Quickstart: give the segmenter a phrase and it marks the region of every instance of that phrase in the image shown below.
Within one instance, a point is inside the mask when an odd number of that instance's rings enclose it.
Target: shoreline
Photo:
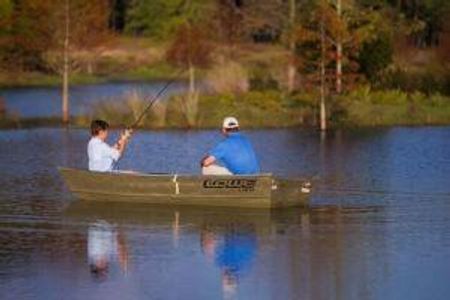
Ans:
[[[70,76],[69,82],[70,86],[85,86],[109,83],[129,83],[155,81],[164,81],[171,80],[177,69],[171,71],[163,70],[156,68],[150,68],[143,72],[128,72],[123,73],[118,76],[113,74],[101,75],[92,75],[83,73]],[[31,72],[30,73],[6,74],[0,72],[0,89],[39,88],[54,88],[62,85],[62,81],[61,76],[53,74],[49,75],[41,73]],[[188,76],[181,76],[179,80],[186,80]],[[17,79],[11,80],[12,77]]]
[[[140,128],[149,130],[160,129],[215,129],[224,117],[232,115],[240,119],[242,128],[286,128],[295,127],[316,129],[319,123],[317,101],[317,94],[300,93],[287,95],[278,90],[255,90],[242,93],[200,94],[194,101],[176,94],[162,102],[158,102],[141,121]],[[437,94],[427,95],[418,93],[410,94],[396,90],[372,90],[366,86],[349,93],[329,98],[327,109],[327,121],[329,129],[362,128],[376,128],[400,126],[416,127],[423,126],[450,126],[450,96]],[[73,127],[88,128],[93,117],[109,121],[111,128],[120,128],[127,124],[132,124],[136,117],[136,113],[144,110],[147,104],[145,99],[130,94],[113,102],[100,102],[93,106],[91,111],[82,115],[75,115],[71,117],[69,126]],[[20,115],[9,114],[6,107],[0,114],[0,128],[65,127],[59,115],[39,117],[20,117]]]
[[[89,129],[89,124],[75,119],[67,124],[62,124],[60,117],[39,117],[37,118],[27,118],[19,120],[9,120],[6,122],[0,122],[0,130],[12,130],[35,129],[45,128],[58,129]],[[354,130],[379,129],[400,128],[415,128],[438,127],[450,127],[450,120],[449,122],[433,123],[404,123],[388,124],[366,125],[344,124],[330,125],[326,132],[333,132],[339,130],[353,131]],[[141,126],[136,129],[140,131],[191,131],[212,130],[216,130],[218,127],[208,126],[194,126],[173,125],[169,126]],[[243,126],[243,130],[268,130],[291,129],[299,129],[312,130],[320,132],[319,126],[314,126],[302,124],[294,124],[292,125],[284,125],[250,126]],[[114,130],[124,129],[126,127],[113,124],[109,127]]]

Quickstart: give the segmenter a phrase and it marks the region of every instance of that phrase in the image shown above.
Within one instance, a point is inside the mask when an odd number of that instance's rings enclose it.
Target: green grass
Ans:
[[[0,88],[13,87],[49,87],[58,86],[62,84],[62,80],[61,76],[57,75],[51,75],[40,73],[35,72],[27,73],[23,73],[11,74],[0,74]],[[70,84],[75,85],[81,85],[94,84],[104,82],[108,79],[86,74],[72,74],[70,78]]]
[[[345,116],[338,121],[339,125],[350,126],[381,126],[404,125],[435,125],[450,124],[450,97],[444,96],[437,94],[429,96],[418,92],[410,94],[396,90],[382,91],[372,91],[366,87],[354,91],[348,95],[341,97],[338,104],[343,107]]]
[[[226,94],[222,95],[209,95],[199,96],[198,113],[193,117],[194,122],[189,123],[186,113],[186,99],[181,96],[175,96],[166,101],[158,103],[142,121],[140,126],[146,128],[217,128],[225,116],[233,115],[240,119],[242,126],[247,128],[270,127],[282,127],[306,125],[312,113],[312,108],[297,99],[285,99],[282,94],[276,91],[268,91],[264,92],[250,92],[239,95]],[[124,99],[111,105],[110,102],[97,105],[91,118],[102,118],[110,121],[113,126],[121,126],[132,123],[144,108],[146,103],[135,94],[130,94]]]
[[[106,76],[110,80],[128,80],[132,81],[147,80],[152,80],[169,79],[173,78],[177,71],[175,68],[165,63],[161,63],[153,65],[147,66],[143,66],[126,71],[121,74],[111,74]]]
[[[110,73],[93,75],[82,73],[74,73],[70,75],[70,85],[85,85],[102,83],[110,81],[131,81],[154,80],[172,79],[178,70],[165,63],[158,64],[149,66],[144,66],[128,70],[118,71],[111,67]],[[5,73],[0,73],[0,88],[13,87],[47,87],[58,86],[62,84],[62,77],[58,75],[52,75],[35,72],[23,72],[15,74]],[[187,74],[181,77],[186,78]]]

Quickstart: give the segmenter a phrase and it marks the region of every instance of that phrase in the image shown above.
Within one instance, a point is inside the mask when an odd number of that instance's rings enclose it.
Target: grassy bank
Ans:
[[[167,64],[158,64],[156,65],[139,67],[131,70],[115,71],[94,74],[80,73],[71,74],[70,79],[70,85],[84,85],[95,84],[114,81],[141,81],[162,80],[172,78],[176,72],[176,70]],[[9,73],[8,74],[0,73],[0,88],[29,87],[45,87],[60,86],[62,83],[62,77],[54,74],[52,75],[35,72],[22,72],[13,74]]]
[[[176,96],[163,103],[158,103],[147,117],[143,119],[141,126],[145,128],[216,128],[225,116],[233,115],[240,119],[242,126],[248,128],[301,126],[306,127],[318,127],[318,96],[313,94],[307,94],[285,95],[278,91],[254,91],[237,95],[229,94],[200,96],[196,105],[188,102],[185,97]],[[360,127],[410,125],[439,125],[450,124],[450,97],[443,96],[438,94],[428,96],[420,93],[408,94],[397,90],[383,91],[374,91],[367,87],[362,87],[348,94],[328,99],[328,122],[331,127]],[[146,105],[136,94],[113,104],[101,104],[96,107],[92,117],[104,118],[116,126],[132,123]],[[78,125],[85,126],[90,118],[81,121]]]
[[[226,94],[222,95],[206,95],[200,96],[196,105],[190,104],[184,96],[176,96],[166,101],[157,103],[152,110],[141,122],[141,126],[145,128],[217,128],[225,116],[233,115],[240,119],[242,126],[248,128],[271,127],[284,127],[306,125],[312,126],[313,113],[314,109],[306,99],[299,98],[287,98],[277,91],[268,91],[264,92],[250,92],[239,95]],[[145,107],[146,103],[142,102],[136,94],[127,98],[122,101],[111,104],[111,102],[98,105],[94,111],[93,117],[111,120],[112,126],[119,126],[125,124],[131,124]],[[84,125],[82,122],[76,125]]]
[[[71,58],[73,65],[70,75],[70,84],[77,85],[95,84],[110,81],[132,81],[155,80],[172,78],[177,71],[165,61],[166,43],[160,41],[155,42],[151,39],[147,38],[117,37],[111,38],[107,47],[103,47],[89,51],[78,50],[71,53]],[[56,51],[49,51],[43,57],[47,66],[50,66],[46,72],[33,71],[35,72],[18,71],[4,71],[0,70],[0,88],[9,87],[56,86],[61,85],[62,77],[54,69],[62,67],[62,62],[61,53]]]
[[[438,94],[426,95],[418,92],[410,94],[396,90],[380,91],[374,91],[367,87],[362,87],[347,95],[341,97],[336,102],[334,109],[341,112],[340,116],[336,120],[335,125],[350,126],[379,126],[408,125],[412,126],[419,125],[437,125],[450,124],[450,97]]]
[[[150,129],[175,128],[217,128],[224,117],[231,115],[236,116],[245,128],[265,128],[301,126],[306,127],[317,127],[318,121],[318,95],[308,94],[285,95],[275,90],[270,91],[253,91],[240,94],[202,95],[194,103],[190,103],[185,96],[175,96],[165,101],[158,102],[141,122],[140,127]],[[396,90],[386,91],[375,91],[362,87],[346,95],[328,99],[328,119],[330,127],[363,127],[407,125],[445,125],[450,124],[450,98],[436,94],[429,96],[420,93],[408,94]],[[145,108],[146,104],[138,93],[134,92],[125,95],[122,100],[112,101],[106,101],[95,106],[92,115],[81,116],[71,119],[71,126],[88,127],[92,118],[101,118],[109,121],[113,127],[123,127],[132,123]],[[0,118],[0,128],[23,128],[43,126],[57,126],[61,125],[59,118],[37,118],[21,119],[3,114]]]
[[[61,76],[55,75],[51,75],[42,73],[34,72],[21,72],[19,73],[9,74],[0,73],[0,88],[28,87],[47,87],[58,86],[62,84],[62,80]],[[103,78],[98,76],[85,74],[73,74],[70,79],[71,84],[76,85],[81,85],[94,84],[108,81],[107,78]]]

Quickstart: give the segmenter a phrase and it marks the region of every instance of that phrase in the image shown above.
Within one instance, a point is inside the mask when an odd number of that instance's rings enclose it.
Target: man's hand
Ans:
[[[122,137],[128,140],[131,136],[133,133],[133,129],[129,128],[130,129],[127,129],[123,132]]]
[[[126,129],[121,135],[119,142],[119,143],[122,142],[122,143],[125,142],[125,143],[128,142],[128,141],[131,136],[133,132],[133,130],[131,129]]]
[[[216,161],[215,157],[211,156],[212,155],[208,155],[204,157],[201,161],[201,167],[207,167],[211,165]]]
[[[115,146],[115,148],[119,150],[120,154],[122,154],[133,132],[133,130],[131,129],[126,129],[121,135],[119,140],[118,141]]]
[[[208,156],[207,155],[203,157],[200,162],[200,166],[203,167],[204,167],[205,161],[206,160]]]

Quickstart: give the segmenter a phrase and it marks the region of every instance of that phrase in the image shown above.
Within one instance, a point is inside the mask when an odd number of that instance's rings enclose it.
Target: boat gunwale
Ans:
[[[86,169],[82,169],[63,167],[58,167],[58,171],[69,172],[84,172],[90,174],[103,175],[122,176],[145,177],[167,177],[171,179],[175,176],[179,177],[177,178],[184,177],[207,178],[209,177],[216,178],[214,177],[227,178],[237,178],[235,177],[244,178],[267,177],[274,177],[272,173],[247,174],[227,175],[206,175],[200,174],[178,173],[136,173],[116,171],[103,172],[99,171],[91,171]]]

